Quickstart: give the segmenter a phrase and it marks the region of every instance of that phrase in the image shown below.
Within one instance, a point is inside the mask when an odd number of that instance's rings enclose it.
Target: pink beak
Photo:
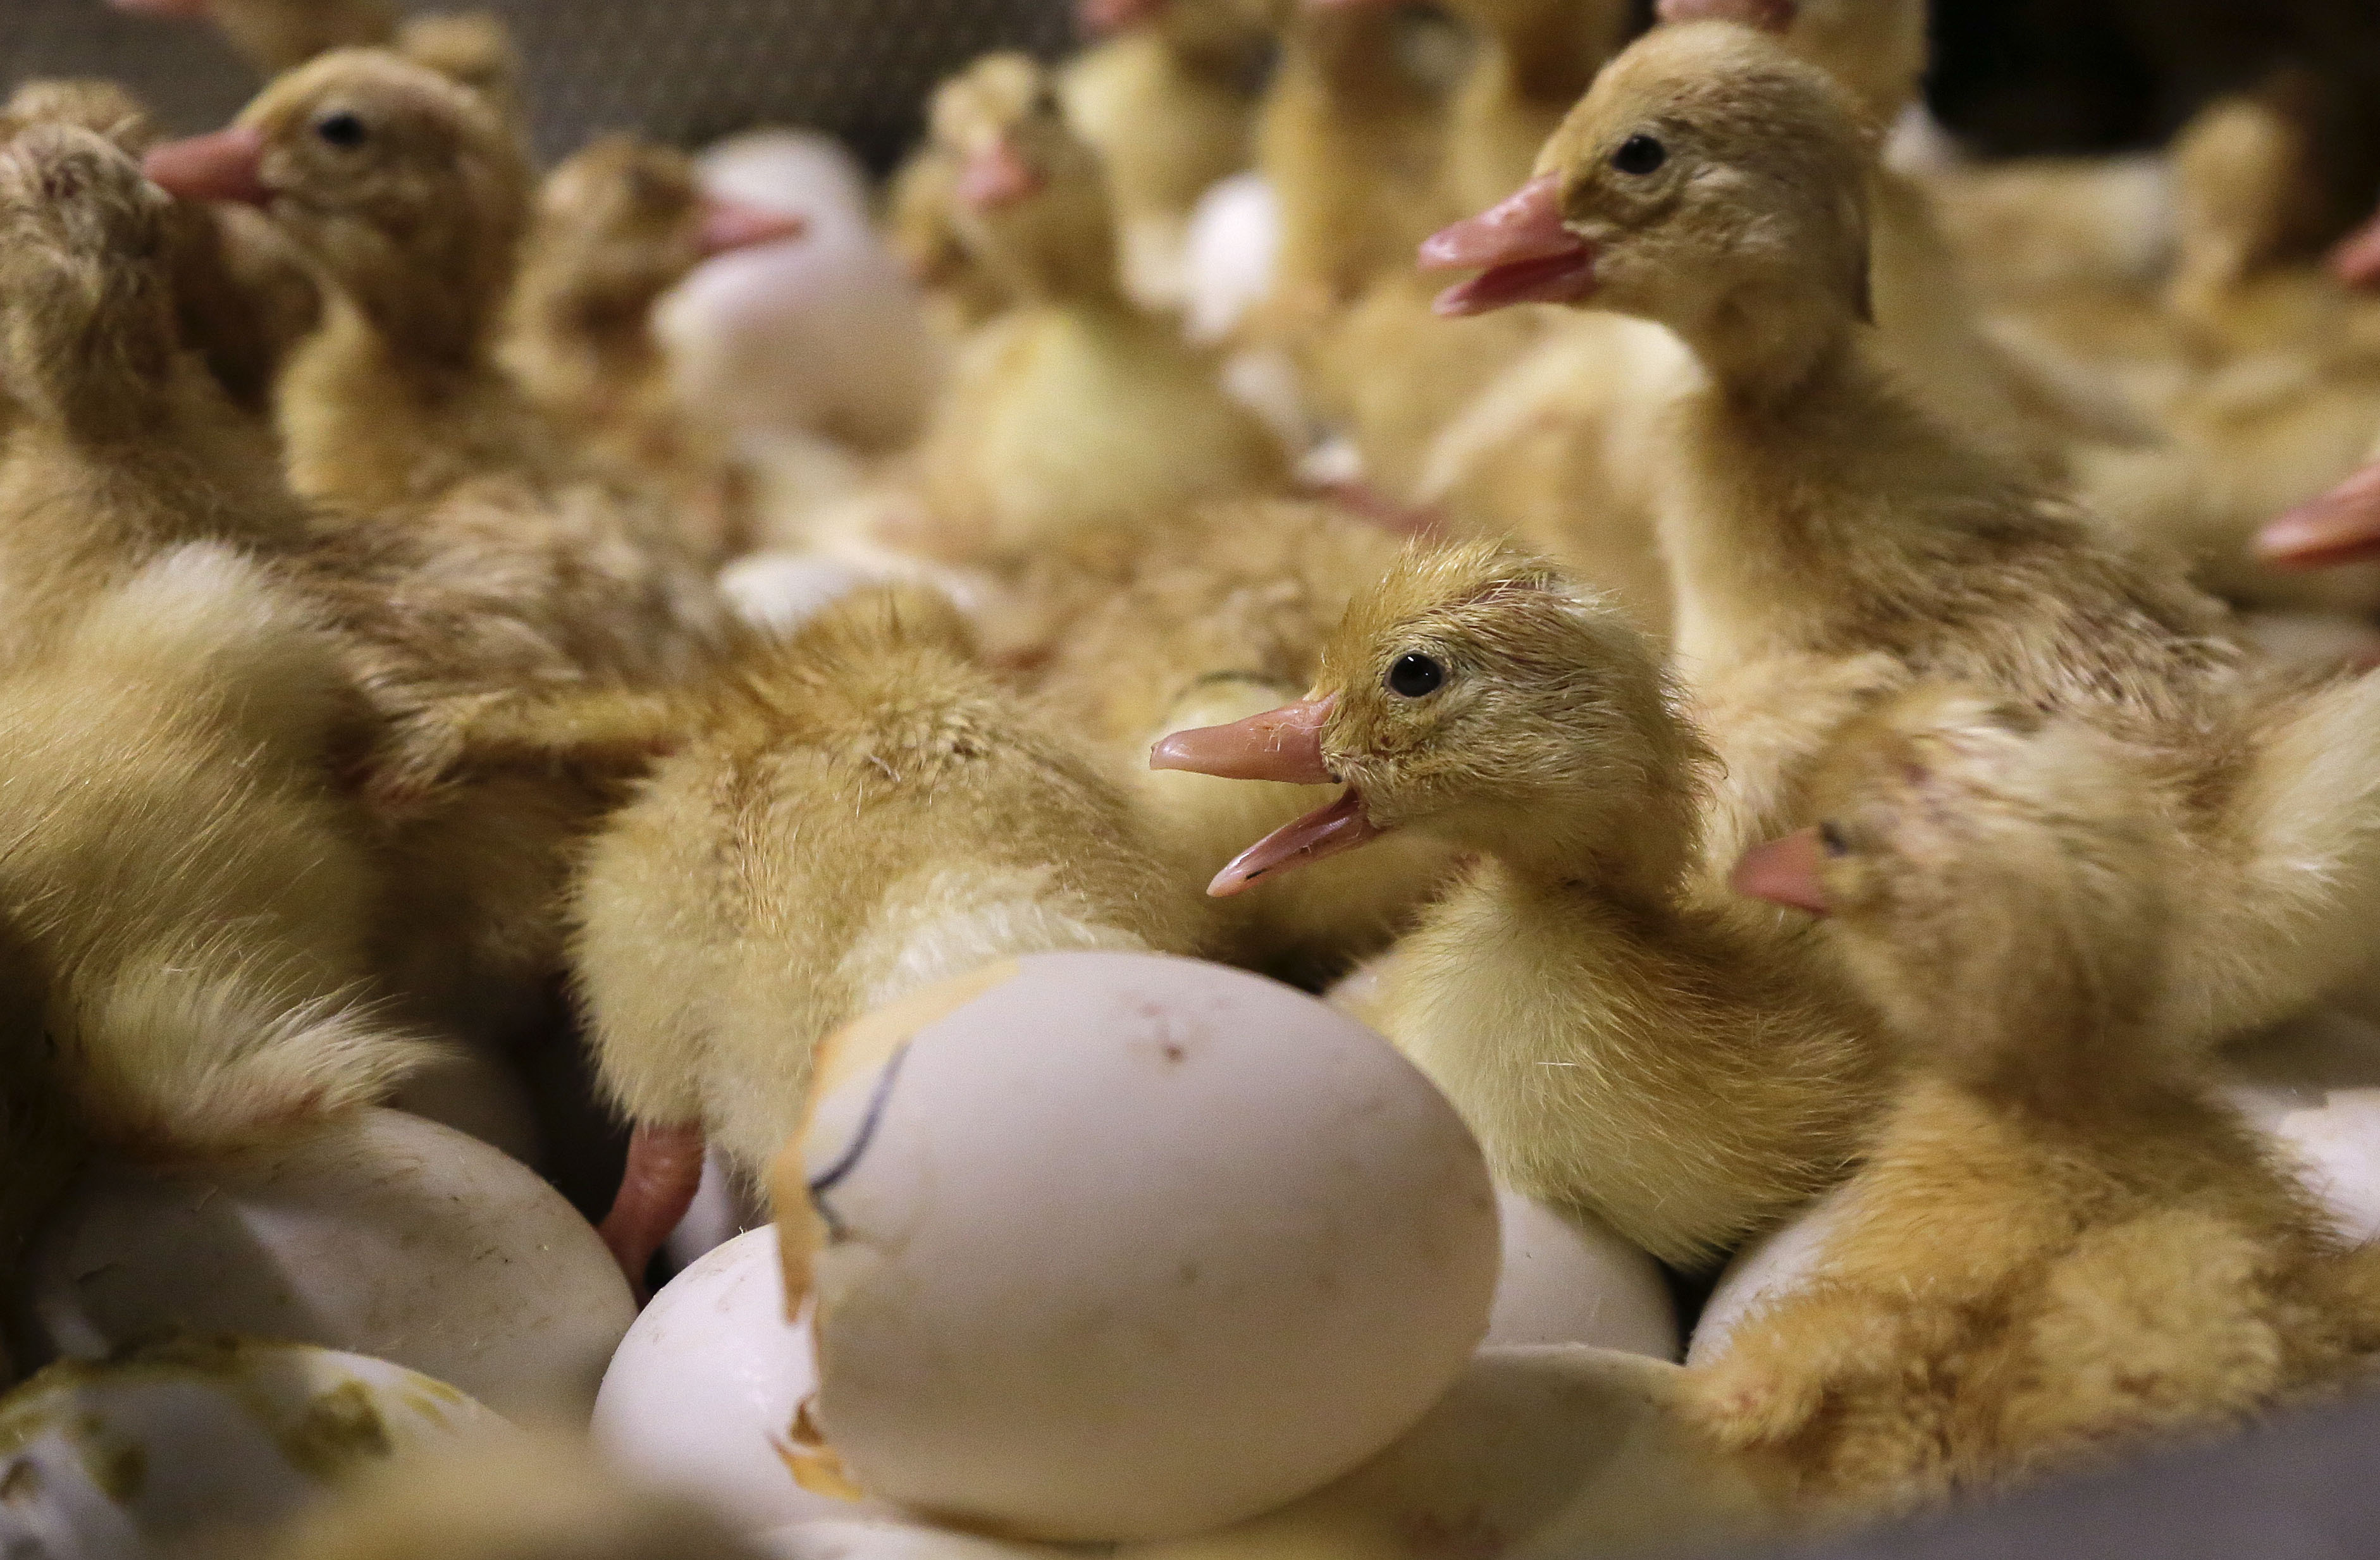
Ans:
[[[1219,873],[1208,888],[1209,897],[1231,898],[1253,886],[1259,878],[1312,864],[1366,845],[1389,832],[1371,823],[1359,793],[1351,787],[1334,801],[1278,829],[1245,852]]]
[[[808,229],[808,219],[801,215],[717,196],[706,195],[700,203],[699,252],[705,259],[768,244],[803,237]]]
[[[1269,780],[1300,784],[1327,784],[1335,779],[1324,762],[1322,735],[1336,704],[1336,695],[1318,700],[1307,699],[1225,726],[1180,732],[1165,737],[1153,747],[1149,763],[1154,769],[1187,771],[1236,780]]]
[[[1482,274],[1442,294],[1435,303],[1438,314],[1451,317],[1476,315],[1523,302],[1576,303],[1591,296],[1596,288],[1594,247],[1564,226],[1558,175],[1540,175],[1497,207],[1440,231],[1420,246],[1419,265],[1424,272],[1484,268]]]
[[[1007,137],[1002,137],[968,156],[959,175],[955,190],[958,199],[977,212],[987,212],[1008,207],[1038,194],[1046,183],[1041,174],[1021,156]]]
[[[1831,910],[1821,879],[1824,851],[1818,828],[1804,829],[1755,848],[1743,854],[1730,877],[1730,887],[1740,894],[1824,915]]]
[[[142,166],[147,177],[169,194],[185,200],[232,202],[261,207],[269,202],[272,193],[262,182],[261,171],[265,141],[261,132],[247,127],[234,127],[220,131],[161,144],[148,152]]]
[[[2362,227],[2346,238],[2331,252],[2330,264],[2334,274],[2348,286],[2361,290],[2380,289],[2380,216],[2375,216]]]
[[[1164,11],[1168,0],[1078,0],[1076,13],[1078,30],[1092,38],[1104,38],[1152,21]]]
[[[1799,0],[1658,0],[1658,12],[1659,20],[1667,25],[1712,19],[1734,21],[1774,33],[1788,32],[1798,18]]]
[[[2255,550],[2265,561],[2284,568],[2308,569],[2367,559],[2380,553],[2380,462],[2358,472],[2330,492],[2291,510],[2266,525],[2256,538]]]

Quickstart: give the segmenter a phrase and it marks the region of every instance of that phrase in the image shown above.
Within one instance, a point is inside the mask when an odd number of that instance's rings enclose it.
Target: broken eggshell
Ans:
[[[1590,1213],[1562,1214],[1517,1192],[1500,1189],[1497,1194],[1501,1226],[1501,1270],[1486,1347],[1585,1345],[1675,1361],[1680,1354],[1680,1336],[1674,1299],[1655,1261]]]
[[[829,1042],[813,1121],[777,1167],[776,1200],[795,1294],[813,1273],[820,1386],[812,1409],[829,1457],[870,1493],[976,1530],[1056,1541],[1153,1539],[1209,1530],[1290,1501],[1354,1467],[1412,1426],[1456,1377],[1485,1334],[1498,1272],[1497,1209],[1481,1151],[1442,1095],[1381,1038],[1311,997],[1235,969],[1159,956],[1086,952],[1029,955],[929,989]]]
[[[380,1360],[297,1344],[191,1339],[152,1346],[107,1362],[62,1361],[0,1399],[0,1554],[38,1555],[46,1560],[135,1560],[188,1554],[190,1542],[204,1537],[232,1554],[231,1534],[272,1529],[361,1467],[468,1437],[509,1434],[502,1420],[453,1387]]]
[[[94,1166],[80,1177],[37,1236],[14,1325],[31,1364],[60,1357],[92,1359],[174,1331],[278,1337],[386,1359],[465,1390],[497,1411],[584,1420],[606,1364],[636,1312],[625,1281],[595,1231],[545,1181],[493,1148],[454,1131],[396,1111],[365,1110],[243,1152],[180,1167]]]
[[[897,1515],[880,1505],[838,1498],[803,1487],[794,1473],[787,1435],[817,1382],[808,1327],[788,1316],[776,1229],[766,1226],[729,1240],[675,1277],[653,1298],[624,1338],[603,1380],[590,1427],[596,1445],[615,1466],[650,1484],[699,1496],[747,1531],[822,1519],[880,1519]]]

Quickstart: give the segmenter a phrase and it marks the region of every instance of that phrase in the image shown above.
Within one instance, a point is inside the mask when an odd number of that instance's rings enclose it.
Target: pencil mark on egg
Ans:
[[[831,1240],[847,1239],[847,1229],[825,1197],[854,1171],[871,1143],[890,1103],[892,1092],[911,1046],[906,1042],[892,1053],[875,1083],[857,1131],[850,1144],[832,1166],[807,1183],[809,1199],[824,1222]]]

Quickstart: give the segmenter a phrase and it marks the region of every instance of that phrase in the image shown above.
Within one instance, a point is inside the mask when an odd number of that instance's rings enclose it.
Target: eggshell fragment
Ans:
[[[2339,1012],[2317,1011],[2230,1046],[2222,1058],[2232,1080],[2224,1092],[2252,1124],[2266,1133],[2325,1209],[2341,1238],[2357,1244],[2380,1240],[2380,1025]]]
[[[1729,1336],[1753,1310],[1807,1286],[1818,1269],[1824,1248],[1849,1200],[1840,1187],[1812,1203],[1787,1222],[1747,1244],[1727,1265],[1694,1328],[1685,1358],[1689,1368],[1707,1364],[1722,1350]]]
[[[1452,1554],[1510,1560],[1576,1560],[1583,1556],[1666,1553],[1786,1530],[1791,1522],[1780,1500],[1748,1467],[1710,1446],[1676,1411],[1682,1368],[1636,1355],[1585,1348],[1485,1349],[1423,1421],[1361,1468],[1293,1505],[1221,1530],[1176,1542],[1125,1547],[1117,1560],[1444,1560]]]
[[[585,1418],[610,1356],[636,1313],[631,1293],[598,1236],[559,1194],[526,1168],[477,1140],[402,1113],[373,1110],[220,1160],[170,1168],[102,1165],[86,1172],[40,1234],[30,1262],[19,1335],[35,1359],[95,1357],[175,1331],[273,1337],[371,1354],[454,1385],[501,1412]]]
[[[55,1560],[133,1560],[187,1553],[191,1541],[274,1526],[357,1469],[467,1437],[506,1434],[502,1420],[450,1386],[379,1360],[296,1344],[194,1340],[158,1345],[109,1363],[67,1362],[53,1366],[0,1401],[0,1554]]]
[[[616,1466],[652,1485],[701,1496],[748,1531],[809,1520],[895,1515],[881,1505],[844,1501],[802,1487],[787,1459],[787,1439],[797,1411],[818,1385],[808,1327],[787,1317],[776,1229],[763,1227],[728,1240],[679,1275],[654,1298],[628,1331],[604,1376],[591,1427],[596,1444]]]
[[[820,1427],[856,1481],[878,1494],[980,1530],[1050,1540],[1154,1538],[1210,1529],[1293,1499],[1354,1466],[1414,1423],[1462,1370],[1485,1331],[1499,1264],[1496,1206],[1479,1148],[1437,1090],[1380,1038],[1315,998],[1241,971],[1143,954],[1035,954],[912,998],[898,1022],[864,1021],[830,1046],[817,1118],[778,1171],[778,1214],[824,1232],[815,1259]]]
[[[1502,1267],[1487,1338],[1488,1347],[1586,1345],[1675,1361],[1681,1349],[1675,1302],[1656,1262],[1590,1214],[1561,1215],[1525,1196],[1501,1189],[1497,1193],[1501,1227]]]

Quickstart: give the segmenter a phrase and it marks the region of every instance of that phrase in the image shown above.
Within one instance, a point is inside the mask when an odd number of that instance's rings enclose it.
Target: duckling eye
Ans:
[[[1839,858],[1850,854],[1850,845],[1840,827],[1831,820],[1820,823],[1818,832],[1821,844],[1828,856]]]
[[[361,146],[369,138],[368,128],[359,115],[351,111],[337,111],[326,115],[315,124],[314,130],[319,139],[339,150],[352,150]]]
[[[1669,153],[1663,143],[1652,136],[1641,133],[1630,137],[1612,156],[1612,165],[1621,173],[1640,176],[1658,171],[1666,162]]]
[[[1435,692],[1443,684],[1446,673],[1442,664],[1431,657],[1417,653],[1410,653],[1400,658],[1390,668],[1386,678],[1387,686],[1394,694],[1406,698],[1420,698]]]

